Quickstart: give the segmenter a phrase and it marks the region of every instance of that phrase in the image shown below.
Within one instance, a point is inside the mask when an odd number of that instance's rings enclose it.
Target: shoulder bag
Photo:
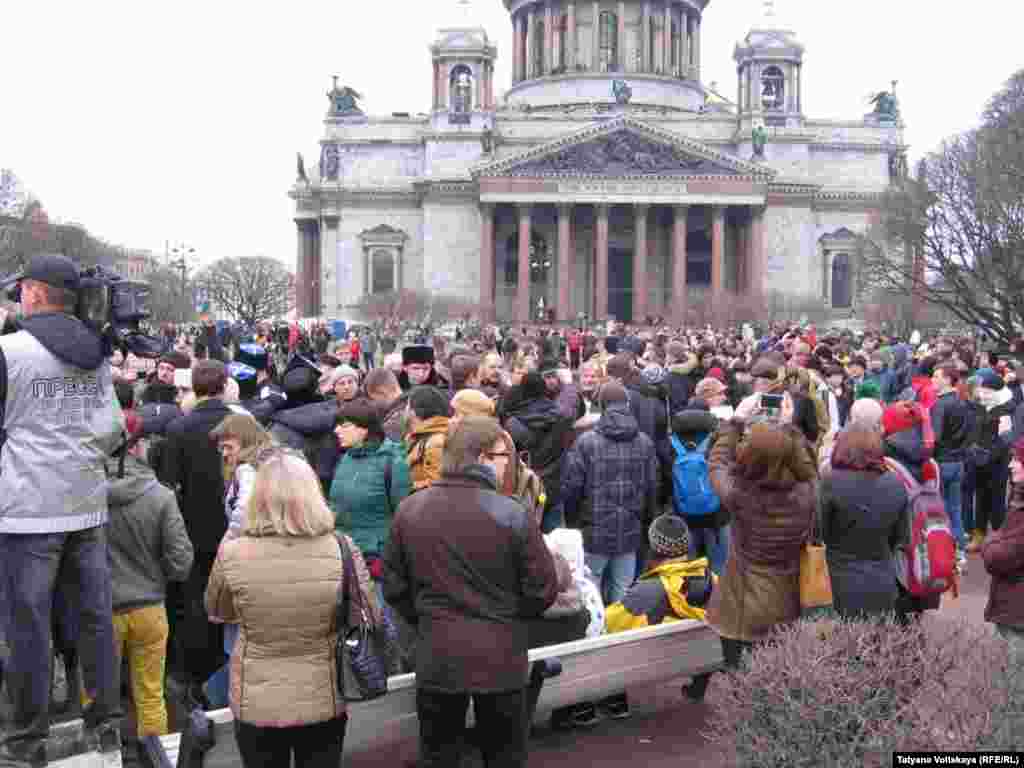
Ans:
[[[367,609],[365,597],[356,573],[350,549],[344,537],[337,537],[343,563],[343,582],[338,593],[337,617],[338,635],[335,648],[336,680],[338,692],[348,701],[364,701],[378,698],[386,694],[389,669],[389,649],[391,642],[384,626],[374,624]]]

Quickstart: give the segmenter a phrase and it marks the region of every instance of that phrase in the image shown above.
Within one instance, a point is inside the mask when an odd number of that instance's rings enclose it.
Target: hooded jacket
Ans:
[[[123,611],[163,602],[168,581],[183,581],[188,577],[193,561],[193,550],[173,492],[159,483],[150,467],[131,455],[125,458],[123,478],[112,478],[109,490],[108,554],[110,563],[114,611]]]
[[[337,467],[329,490],[329,503],[335,514],[336,530],[349,534],[364,555],[381,555],[389,535],[393,516],[402,500],[411,493],[411,482],[404,447],[389,440],[379,443],[366,443],[348,449]],[[385,466],[391,464],[390,497],[385,490],[386,483]]]
[[[440,478],[442,460],[449,427],[449,418],[445,416],[436,416],[424,420],[415,428],[410,431],[407,437],[408,451],[407,457],[414,490],[418,491],[427,487]]]
[[[687,603],[687,583],[690,578],[699,578],[708,575],[709,562],[706,558],[690,559],[684,557],[666,560],[642,574],[629,589],[621,601],[606,608],[606,626],[609,633],[619,632],[688,619],[705,621],[705,609]]]
[[[316,472],[324,489],[329,489],[336,467],[343,453],[334,435],[335,421],[338,409],[337,401],[332,400],[312,403],[289,410],[280,410],[273,414],[268,425],[268,430],[275,441],[292,448],[302,451]]]
[[[659,472],[657,454],[652,440],[640,431],[635,418],[625,404],[614,404],[605,410],[595,428],[579,437],[567,453],[562,476],[562,486],[565,517],[571,527],[577,520],[583,534],[585,552],[612,556],[640,550],[644,522],[656,515]]]
[[[548,509],[561,503],[561,484],[558,479],[562,476],[563,459],[566,447],[571,439],[573,422],[562,415],[556,403],[545,396],[541,395],[534,398],[519,402],[508,413],[505,428],[513,439],[518,452],[527,454],[527,464],[539,475],[547,492]],[[518,388],[513,389],[510,395],[516,392]]]
[[[0,337],[0,386],[4,415],[0,437],[0,533],[41,534],[83,530],[105,524],[108,520],[106,460],[121,441],[124,420],[114,392],[111,367],[104,357],[103,340],[74,316],[58,313],[39,313],[21,320],[20,331]]]

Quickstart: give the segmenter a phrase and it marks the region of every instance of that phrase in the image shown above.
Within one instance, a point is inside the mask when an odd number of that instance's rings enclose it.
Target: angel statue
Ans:
[[[874,115],[881,118],[894,119],[898,118],[899,114],[899,110],[898,103],[895,92],[895,87],[898,81],[892,81],[892,91],[881,90],[869,97],[869,103],[874,105]]]
[[[612,91],[617,103],[621,105],[628,104],[632,96],[632,91],[629,85],[624,80],[616,79],[612,83]]]
[[[297,181],[309,184],[309,180],[306,172],[303,155],[299,152],[297,152]]]
[[[363,97],[357,92],[349,86],[338,87],[338,76],[333,76],[333,89],[327,93],[331,107],[330,106],[330,114],[336,116],[340,115],[363,114],[362,110],[359,107],[357,101]]]

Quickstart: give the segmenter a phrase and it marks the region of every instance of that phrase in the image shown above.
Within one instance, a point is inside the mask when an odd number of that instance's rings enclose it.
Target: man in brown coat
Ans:
[[[526,620],[538,617],[554,602],[558,591],[556,568],[536,521],[518,501],[498,493],[498,478],[504,475],[510,452],[494,419],[470,416],[461,420],[446,441],[440,481],[404,500],[396,512],[384,557],[383,591],[386,602],[417,630],[417,709],[420,725],[421,766],[458,766],[468,701],[471,695],[485,763],[489,768],[526,765],[525,687],[528,673],[528,637]]]

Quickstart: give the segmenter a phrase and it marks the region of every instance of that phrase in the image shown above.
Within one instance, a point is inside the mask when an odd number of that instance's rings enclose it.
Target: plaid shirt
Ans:
[[[579,437],[565,457],[562,474],[562,488],[566,520],[579,520],[586,552],[610,556],[636,551],[640,548],[643,534],[643,522],[650,516],[656,505],[658,482],[658,462],[654,443],[647,435],[640,433],[636,420],[624,404],[610,407],[601,417],[595,429]]]

